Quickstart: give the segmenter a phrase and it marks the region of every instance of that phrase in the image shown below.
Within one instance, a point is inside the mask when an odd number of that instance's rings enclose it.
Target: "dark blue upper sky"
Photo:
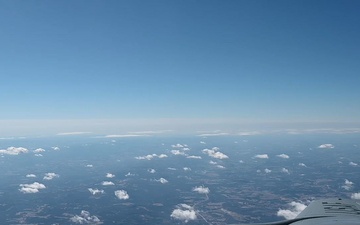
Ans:
[[[360,1],[354,1],[147,1],[16,1],[0,1],[0,74],[1,78],[0,85],[1,119],[69,119],[200,118],[232,118],[246,120],[277,121],[360,121],[360,62]]]

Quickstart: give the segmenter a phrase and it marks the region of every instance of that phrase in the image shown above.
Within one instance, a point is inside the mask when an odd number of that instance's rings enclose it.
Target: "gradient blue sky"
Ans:
[[[27,120],[109,120],[118,119],[131,121],[141,118],[149,121],[162,118],[179,119],[229,119],[242,121],[289,122],[360,122],[360,1],[288,1],[208,1],[91,1],[87,0],[67,1],[1,1],[0,6],[0,105],[0,118],[3,122]]]

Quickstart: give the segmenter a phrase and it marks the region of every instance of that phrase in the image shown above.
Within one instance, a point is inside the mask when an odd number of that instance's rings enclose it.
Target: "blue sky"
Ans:
[[[9,125],[13,121],[41,120],[52,121],[67,120],[78,121],[111,120],[134,121],[141,120],[154,121],[164,118],[193,121],[227,120],[251,122],[360,122],[360,24],[360,1],[156,1],[29,1],[0,1],[0,50],[0,101],[1,105],[0,120]],[[62,127],[59,131],[74,129]]]

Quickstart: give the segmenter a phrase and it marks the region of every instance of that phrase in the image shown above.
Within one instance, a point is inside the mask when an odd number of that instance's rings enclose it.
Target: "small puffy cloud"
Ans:
[[[267,159],[270,157],[266,154],[260,154],[253,156],[256,158],[263,159]]]
[[[99,194],[103,194],[104,192],[104,190],[95,189],[89,188],[88,187],[89,192],[93,195]]]
[[[114,193],[117,198],[121,200],[125,200],[130,198],[129,197],[128,193],[124,190],[116,190]]]
[[[350,162],[349,165],[352,166],[358,166],[358,164],[354,162]]]
[[[298,165],[304,167],[308,167],[303,163],[299,163]]]
[[[197,156],[191,155],[192,156],[187,156],[187,158],[192,159],[202,159],[202,157],[201,156]]]
[[[321,145],[317,147],[319,148],[326,149],[330,149],[334,148],[334,145],[330,144],[321,144]]]
[[[174,209],[170,216],[175,219],[185,221],[183,222],[187,222],[190,220],[196,220],[197,218],[196,213],[193,207],[190,206],[186,204],[179,204],[176,209]]]
[[[91,164],[87,164],[86,167],[91,168],[94,166]]]
[[[109,181],[104,181],[103,180],[102,185],[105,186],[115,185],[113,182]]]
[[[346,190],[350,190],[353,186],[354,183],[346,179],[345,178],[345,182],[343,186],[341,187],[344,188]]]
[[[243,160],[239,160],[239,163],[244,163],[244,161]]]
[[[185,153],[179,150],[171,150],[171,153],[175,155],[185,155]]]
[[[53,150],[58,151],[60,150],[60,148],[55,146],[56,147],[52,147]]]
[[[155,173],[157,171],[154,169],[148,169],[147,171],[150,173]]]
[[[221,165],[217,165],[216,167],[221,169],[225,169],[225,167]]]
[[[46,173],[43,179],[46,180],[52,180],[54,178],[59,177],[59,175],[55,173]]]
[[[186,171],[191,171],[191,168],[187,167],[184,167],[183,170]]]
[[[134,176],[136,175],[129,172],[125,175],[125,177]]]
[[[154,158],[165,158],[168,156],[164,154],[156,155],[158,154],[150,154],[143,156],[139,156],[135,157],[135,159],[142,160],[152,160]]]
[[[35,182],[31,184],[22,184],[18,185],[22,188],[19,189],[20,192],[25,193],[38,193],[40,189],[45,189],[46,187],[45,185],[37,182]]]
[[[14,155],[18,155],[22,153],[28,153],[28,149],[21,147],[9,147],[6,149],[0,149],[0,154]]]
[[[281,154],[276,156],[284,159],[289,159],[289,156],[285,154]]]
[[[145,137],[150,135],[144,134],[117,134],[115,135],[106,135],[105,138],[121,138],[136,137]]]
[[[70,222],[71,221],[75,223],[82,224],[94,224],[92,225],[102,224],[102,223],[98,217],[90,214],[88,211],[82,210],[80,215],[76,215],[70,218]]]
[[[176,170],[176,168],[168,167],[169,170]]]
[[[358,193],[354,193],[351,195],[351,199],[353,199],[360,200],[360,192]]]
[[[290,174],[289,170],[285,168],[282,168],[281,172],[285,173]]]
[[[231,134],[223,132],[221,133],[206,133],[198,135],[198,136],[202,137],[206,137],[219,136],[226,136]]]
[[[34,174],[27,174],[26,177],[29,178],[36,178],[36,175]]]
[[[205,149],[201,151],[206,154],[207,154],[211,157],[219,159],[228,159],[229,157],[223,153],[221,152],[220,152],[218,147],[214,147],[211,149]]]
[[[35,153],[45,152],[45,149],[41,148],[38,148],[33,151]]]
[[[35,154],[36,157],[43,157],[43,155],[41,154]]]
[[[200,141],[200,144],[206,144],[206,142],[202,141]]]
[[[278,213],[277,211],[277,216],[281,216],[288,220],[291,219],[293,219],[303,211],[307,206],[299,202],[298,202],[292,201],[294,202],[289,203],[290,208],[288,209],[279,209]]]
[[[188,145],[178,144],[174,144],[176,145],[171,145],[172,148],[183,148],[187,146]]]
[[[238,133],[238,135],[243,136],[250,136],[257,135],[261,134],[261,132],[255,131],[251,131],[247,132],[242,132]]]
[[[217,162],[210,160],[212,161],[209,161],[210,164],[215,165],[217,164]]]
[[[265,170],[264,168],[264,172],[267,173],[271,173],[273,171],[271,170],[266,168]]]
[[[56,135],[62,136],[77,135],[89,134],[92,132],[66,132],[64,133],[59,133]]]
[[[168,183],[168,179],[167,181],[165,178],[161,178],[158,180],[154,180],[163,184]]]
[[[197,186],[193,188],[193,191],[197,192],[201,194],[208,194],[210,191],[208,187],[201,186],[197,187]]]
[[[116,176],[114,174],[108,173],[106,175],[107,178],[114,178]]]

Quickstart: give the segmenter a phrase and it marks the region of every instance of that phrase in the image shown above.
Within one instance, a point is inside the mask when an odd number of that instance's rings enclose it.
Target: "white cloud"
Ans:
[[[31,184],[22,184],[18,185],[22,188],[19,189],[20,192],[25,193],[35,193],[39,192],[40,189],[45,189],[46,187],[45,185],[37,182],[35,182]]]
[[[106,175],[107,178],[114,178],[116,176],[114,174],[108,173]]]
[[[37,176],[34,174],[27,174],[26,177],[29,178],[35,178]]]
[[[303,163],[299,163],[298,165],[304,167],[308,167]]]
[[[93,132],[65,132],[63,133],[58,133],[57,135],[61,136],[76,135],[89,134]]]
[[[244,163],[244,161],[243,160],[239,160],[239,163]]]
[[[282,168],[281,172],[285,173],[290,174],[289,170],[285,168]]]
[[[45,149],[41,148],[38,148],[33,151],[35,153],[45,152]]]
[[[89,192],[93,195],[99,194],[103,194],[104,192],[104,190],[95,189],[89,188],[88,187]]]
[[[94,166],[91,164],[87,164],[86,167],[91,168]]]
[[[16,155],[18,155],[22,153],[28,153],[28,149],[21,147],[9,147],[6,149],[0,149],[0,154]]]
[[[206,144],[206,142],[202,141],[200,141],[200,144]]]
[[[211,149],[205,149],[201,151],[206,154],[207,154],[211,157],[219,159],[228,159],[229,157],[223,153],[221,152],[220,152],[218,147],[214,147]]]
[[[144,159],[149,160],[150,160],[157,157],[158,158],[164,158],[168,157],[167,155],[163,154],[158,155],[156,154],[151,154],[143,156],[138,156],[134,158],[140,160],[146,160]]]
[[[221,133],[207,133],[198,135],[198,136],[203,137],[218,136],[222,136],[231,135],[228,133],[223,133],[225,132]]]
[[[168,167],[169,170],[176,170],[176,168]]]
[[[346,190],[350,190],[353,186],[354,183],[346,179],[345,178],[345,182],[343,186],[341,187],[344,188]]]
[[[290,208],[291,209],[279,209],[278,213],[277,211],[277,216],[281,216],[285,218],[286,219],[293,219],[303,211],[306,207],[307,206],[299,202],[294,202],[294,201],[289,204]]]
[[[202,159],[202,157],[201,156],[197,156],[191,155],[192,156],[187,156],[187,158],[192,159]]]
[[[334,145],[330,144],[323,144],[319,146],[318,147],[318,148],[329,149],[335,148],[334,147]]]
[[[358,193],[354,193],[351,195],[351,199],[353,199],[360,200],[360,192]]]
[[[276,156],[284,159],[289,159],[290,157],[288,155],[284,154],[281,154]]]
[[[41,154],[36,154],[33,156],[39,157],[43,157],[43,155]]]
[[[184,167],[183,170],[186,171],[191,171],[191,168],[187,167]]]
[[[171,145],[172,148],[182,148],[188,145],[176,144],[175,145]]]
[[[155,173],[157,171],[154,169],[148,169],[147,171],[150,173]]]
[[[59,175],[55,173],[46,173],[43,179],[46,180],[52,180],[54,178],[59,177]]]
[[[221,169],[225,169],[225,167],[221,165],[217,165],[216,167]]]
[[[193,207],[190,206],[185,204],[179,204],[176,209],[171,213],[171,217],[175,219],[182,220],[186,222],[187,222],[190,220],[196,220],[197,218],[196,213]]]
[[[124,190],[116,190],[114,193],[117,198],[123,200],[129,199],[129,197],[128,193]]]
[[[199,187],[197,186],[193,188],[193,191],[197,192],[201,194],[208,194],[210,191],[208,187],[200,186]]]
[[[271,173],[273,171],[271,170],[266,168],[265,170],[264,168],[264,172],[267,173]]]
[[[217,164],[217,162],[210,160],[212,161],[209,161],[210,164],[215,165]]]
[[[185,155],[185,153],[179,150],[171,150],[171,153],[175,155]]]
[[[354,166],[358,166],[358,164],[354,162],[350,162],[349,165]]]
[[[168,179],[167,181],[165,178],[161,178],[158,180],[154,180],[163,184],[168,183]]]
[[[136,175],[129,172],[124,176],[126,177],[130,176],[134,176]]]
[[[104,186],[115,185],[113,182],[109,181],[103,181],[102,184]]]
[[[270,157],[266,154],[260,154],[253,156],[256,158],[263,159],[267,159]]]
[[[242,132],[238,133],[238,135],[243,136],[248,136],[257,135],[261,134],[261,132],[255,131],[252,131],[248,132]]]
[[[120,138],[135,137],[140,137],[149,136],[151,135],[143,134],[121,134],[119,135],[106,135],[105,138]]]
[[[60,148],[55,146],[56,147],[52,147],[53,150],[58,151],[60,150]]]
[[[92,225],[99,224],[103,224],[97,216],[91,216],[91,215],[88,211],[82,210],[80,215],[76,215],[70,218],[71,221],[75,223],[84,224],[94,224]]]

